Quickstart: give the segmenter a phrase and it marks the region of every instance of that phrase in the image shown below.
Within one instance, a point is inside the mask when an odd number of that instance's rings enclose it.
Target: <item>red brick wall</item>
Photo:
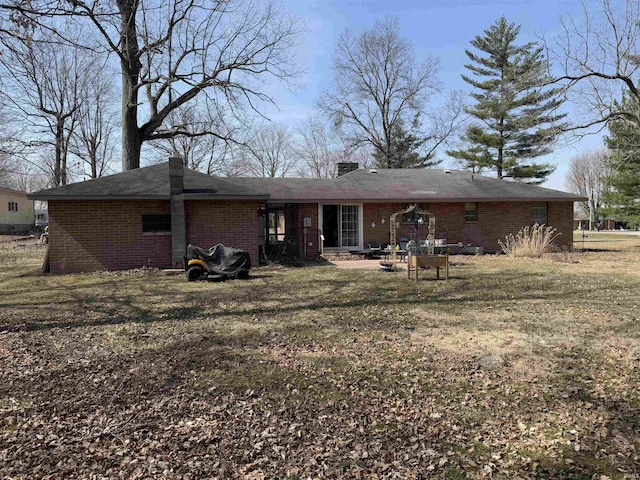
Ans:
[[[444,238],[449,243],[461,243],[484,247],[486,251],[499,251],[497,240],[502,240],[510,233],[515,233],[524,226],[530,225],[532,220],[532,207],[544,205],[546,202],[480,202],[478,206],[478,222],[464,222],[464,203],[432,203],[428,205],[428,210],[436,216],[436,238]],[[389,218],[391,214],[402,209],[402,204],[373,203],[364,205],[364,243],[374,240],[385,246],[389,241]],[[557,245],[571,246],[573,226],[573,203],[569,201],[562,202],[548,202],[548,224],[562,234],[555,240]],[[396,236],[398,240],[402,237],[425,239],[427,234],[427,225],[419,226],[417,235],[412,224],[403,222],[399,215],[396,219],[400,224]],[[384,219],[385,223],[380,222]]]
[[[51,201],[49,203],[50,231],[49,258],[52,273],[70,273],[74,272],[136,268],[144,266],[163,268],[171,267],[171,233],[142,233],[142,214],[170,214],[169,201]],[[206,248],[218,243],[247,250],[254,265],[258,263],[258,246],[259,226],[257,212],[260,202],[252,201],[185,201],[185,211],[187,242]]]
[[[319,255],[321,247],[320,232],[318,225],[319,218],[318,215],[318,206],[317,202],[312,204],[300,204],[298,211],[298,219],[300,246],[299,256],[304,256],[304,233],[303,228],[304,222],[304,218],[311,218],[311,227],[307,229],[306,242],[306,253],[308,257]]]
[[[168,201],[61,201],[51,200],[48,202],[50,239],[49,250],[51,273],[66,273],[87,271],[125,269],[145,266],[156,267],[167,267],[171,265],[171,234],[142,234],[142,214],[165,214],[170,212]]]
[[[169,201],[51,201],[49,203],[50,231],[49,255],[52,273],[62,273],[143,267],[171,267],[171,234],[142,234],[142,214],[170,213]],[[187,242],[206,248],[218,243],[249,251],[254,266],[259,262],[259,230],[258,211],[261,201],[185,201]],[[497,241],[531,223],[531,208],[544,203],[521,202],[497,203],[486,202],[478,204],[478,222],[464,222],[464,203],[431,203],[428,208],[436,215],[436,238],[445,238],[450,243],[462,242],[484,247],[488,251],[498,251]],[[364,243],[374,240],[385,246],[389,241],[389,216],[402,208],[401,204],[364,204]],[[560,245],[572,245],[573,202],[548,202],[548,223],[561,233],[556,242]],[[307,256],[317,255],[320,251],[317,204],[299,204],[298,219],[301,256],[304,248],[303,219],[309,216],[312,225],[307,232]],[[414,233],[414,225],[402,223],[401,218],[397,236],[411,238]],[[419,227],[417,238],[425,238],[428,228],[424,225]]]
[[[187,242],[207,249],[217,243],[221,243],[227,246],[246,250],[250,254],[252,265],[257,266],[259,257],[259,237],[260,231],[258,213],[259,208],[265,202],[251,201],[243,201],[187,200],[185,204],[185,213]]]

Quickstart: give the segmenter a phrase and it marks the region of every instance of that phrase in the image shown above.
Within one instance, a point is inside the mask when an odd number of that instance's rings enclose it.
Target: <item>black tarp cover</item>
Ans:
[[[251,267],[251,263],[249,253],[243,250],[224,246],[223,244],[217,244],[211,247],[208,251],[194,245],[189,244],[187,248],[187,260],[195,259],[199,259],[206,263],[209,268],[210,272],[227,275],[233,275],[240,270],[243,269],[248,271]]]

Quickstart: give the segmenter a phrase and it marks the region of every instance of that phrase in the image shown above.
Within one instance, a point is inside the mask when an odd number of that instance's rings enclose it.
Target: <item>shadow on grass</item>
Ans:
[[[250,282],[233,283],[233,288],[211,289],[212,298],[207,298],[206,292],[163,288],[155,285],[143,286],[136,292],[131,292],[132,285],[122,285],[116,280],[91,285],[92,293],[83,296],[81,288],[73,292],[72,298],[51,302],[36,302],[28,306],[37,318],[37,310],[52,310],[54,319],[13,324],[0,324],[0,331],[24,331],[63,328],[74,328],[133,323],[147,323],[244,316],[270,318],[293,315],[305,311],[315,312],[329,309],[342,310],[367,307],[377,309],[399,306],[422,306],[428,309],[436,306],[441,313],[479,302],[483,307],[496,309],[523,301],[542,301],[550,303],[568,298],[590,298],[595,308],[599,302],[606,309],[610,300],[602,297],[602,288],[596,279],[594,284],[556,290],[553,285],[540,281],[542,274],[517,272],[509,282],[509,290],[501,289],[500,284],[506,280],[489,274],[475,276],[471,279],[462,279],[451,276],[449,282],[423,281],[416,283],[397,278],[388,283],[373,283],[371,288],[353,292],[354,298],[349,298],[354,278],[312,278],[314,288],[305,296],[295,297],[296,285],[266,285],[260,294]],[[154,304],[154,298],[166,298],[175,304],[161,310]],[[108,291],[115,283],[118,287],[113,295],[100,297],[94,290]],[[279,305],[260,306],[259,294],[272,305],[274,299],[278,299]],[[237,308],[219,308],[221,300],[237,304]],[[3,308],[25,308],[21,303],[4,303]],[[55,317],[59,308],[67,309],[60,320]],[[102,318],[84,319],[87,311]],[[432,291],[430,285],[443,286],[437,291]],[[284,289],[291,289],[292,296],[288,297]],[[128,290],[126,294],[119,293],[123,289]],[[64,320],[71,315],[74,320]],[[248,299],[253,305],[244,303]],[[375,274],[372,279],[380,280]]]

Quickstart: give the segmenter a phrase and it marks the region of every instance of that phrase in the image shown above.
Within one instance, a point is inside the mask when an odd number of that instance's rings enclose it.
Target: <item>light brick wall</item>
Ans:
[[[200,247],[207,249],[216,244],[221,243],[227,246],[245,250],[250,254],[252,265],[257,267],[259,256],[259,237],[260,231],[258,209],[265,203],[257,201],[230,201],[187,200],[185,204],[185,213],[187,237],[187,244],[191,243]]]
[[[483,247],[490,252],[499,250],[498,239],[502,240],[510,233],[515,233],[524,226],[531,225],[532,219],[532,207],[548,204],[548,225],[553,226],[561,234],[556,240],[557,245],[572,246],[573,216],[573,204],[570,200],[561,202],[479,202],[478,207],[478,222],[464,222],[464,203],[428,203],[428,210],[436,216],[436,238],[445,238],[449,244],[461,242]],[[364,243],[374,240],[385,246],[389,241],[390,230],[389,221],[390,215],[402,209],[402,204],[372,203],[364,205]],[[403,237],[425,239],[427,234],[427,225],[418,226],[417,234],[412,223],[403,223],[401,217],[397,216],[400,226],[397,230],[397,239]],[[380,222],[384,217],[385,223]]]

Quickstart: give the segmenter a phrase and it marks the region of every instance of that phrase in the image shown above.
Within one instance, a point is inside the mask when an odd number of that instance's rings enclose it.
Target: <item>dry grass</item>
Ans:
[[[188,284],[183,278],[143,272],[58,276],[37,275],[44,251],[37,246],[0,245],[0,461],[0,477],[39,477],[214,478],[427,478],[615,478],[640,473],[640,393],[640,323],[640,237],[592,235],[576,244],[578,263],[555,262],[552,258],[512,259],[502,256],[454,257],[449,281],[408,282],[403,273],[328,268],[256,268],[250,281]]]
[[[510,234],[505,238],[505,242],[498,240],[499,245],[504,253],[510,256],[516,257],[539,258],[544,254],[550,251],[553,241],[558,235],[555,228],[544,225],[536,224],[530,227],[528,226],[522,228],[516,235]]]

